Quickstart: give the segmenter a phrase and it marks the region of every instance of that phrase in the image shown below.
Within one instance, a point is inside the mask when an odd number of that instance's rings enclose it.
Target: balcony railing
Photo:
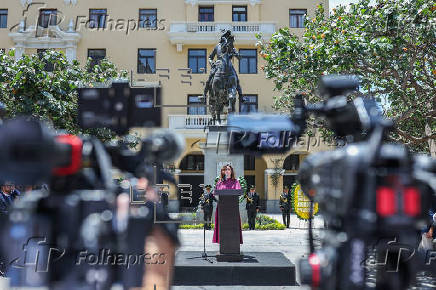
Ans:
[[[261,32],[270,33],[275,33],[275,23],[262,23],[240,22],[227,23],[205,22],[188,22],[186,23],[172,23],[170,29],[171,32],[218,32],[222,30],[230,30],[235,33],[241,33],[245,32],[250,33],[257,33]]]
[[[265,37],[270,37],[276,30],[276,23],[268,22],[230,22],[226,23],[216,22],[174,22],[170,24],[169,36],[172,43],[189,44],[216,42],[218,33],[224,30],[230,30],[236,35],[236,42],[249,43],[254,43],[256,40],[255,34],[260,33]]]
[[[169,128],[177,130],[177,129],[181,130],[192,129],[203,129],[209,124],[212,119],[212,115],[169,115]],[[221,119],[224,120],[224,124],[225,122],[225,116],[223,115],[222,114]]]

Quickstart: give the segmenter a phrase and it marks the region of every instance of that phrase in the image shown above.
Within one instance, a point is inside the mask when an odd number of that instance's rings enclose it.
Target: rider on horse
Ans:
[[[211,83],[215,75],[217,68],[216,62],[213,62],[215,56],[217,56],[217,62],[222,58],[223,54],[227,52],[227,49],[231,49],[231,53],[239,59],[240,57],[238,53],[234,47],[233,48],[234,36],[230,33],[232,31],[228,30],[221,36],[220,43],[216,45],[213,51],[209,57],[209,62],[211,65],[211,71],[208,79],[205,86],[204,92],[202,98],[206,98],[207,94],[211,88]],[[236,77],[237,83],[237,91],[240,98],[242,97],[242,90],[239,83],[239,79],[232,64],[232,75]]]

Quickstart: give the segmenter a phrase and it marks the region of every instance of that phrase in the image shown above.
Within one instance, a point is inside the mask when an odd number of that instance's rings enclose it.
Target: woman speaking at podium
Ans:
[[[220,177],[216,185],[215,190],[241,189],[241,186],[239,182],[235,177],[234,170],[233,168],[229,163],[221,168]],[[219,236],[219,222],[218,211],[219,201],[215,213],[215,223],[213,237],[213,243],[220,243]],[[240,215],[239,218],[240,243],[241,245],[243,242],[242,237],[241,222]],[[239,214],[239,208],[238,210],[238,216]]]

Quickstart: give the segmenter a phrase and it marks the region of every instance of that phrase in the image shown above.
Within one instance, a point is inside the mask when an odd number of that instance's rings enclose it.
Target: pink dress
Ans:
[[[241,185],[237,179],[230,179],[223,181],[219,181],[216,185],[215,190],[232,189],[241,189]],[[219,243],[219,225],[218,210],[218,206],[220,205],[217,205],[215,213],[215,223],[213,237],[213,243]],[[242,235],[242,233],[241,220],[239,215],[239,219],[240,239],[240,244],[243,244]]]

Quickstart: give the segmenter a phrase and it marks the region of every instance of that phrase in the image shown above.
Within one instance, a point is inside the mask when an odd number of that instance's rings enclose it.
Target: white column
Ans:
[[[23,56],[25,49],[24,47],[20,45],[21,46],[17,45],[15,48],[15,60],[18,60]]]
[[[74,59],[75,61],[76,59],[77,46],[70,44],[66,47],[66,57],[69,63],[72,63]]]

